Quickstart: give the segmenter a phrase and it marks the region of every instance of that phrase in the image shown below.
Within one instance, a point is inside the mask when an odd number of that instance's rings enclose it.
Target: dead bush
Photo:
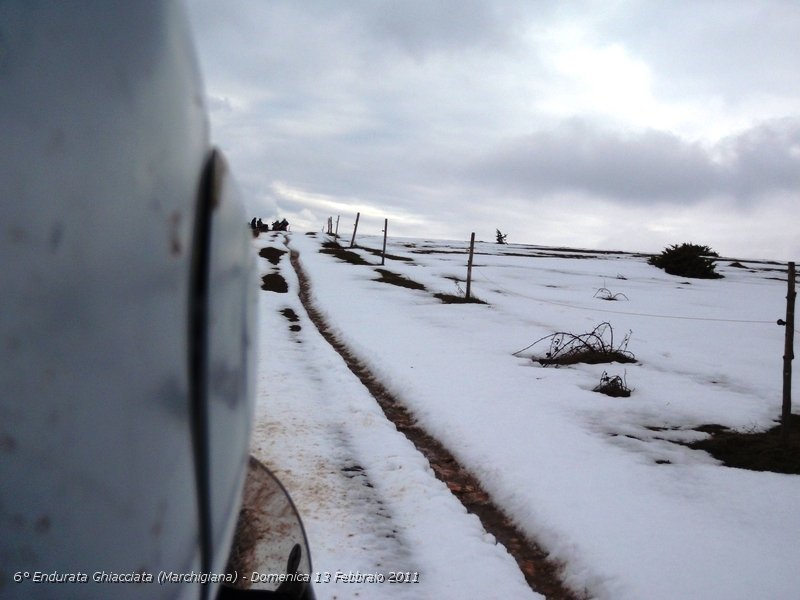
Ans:
[[[592,390],[613,397],[630,397],[632,390],[627,385],[625,376],[616,375],[610,376],[605,370],[601,376],[600,383]]]
[[[636,362],[635,356],[627,348],[632,332],[628,332],[619,343],[615,343],[613,327],[607,322],[603,322],[587,333],[577,334],[566,332],[557,332],[541,338],[526,348],[515,353],[518,354],[544,341],[549,341],[549,348],[543,357],[533,356],[532,360],[544,366],[554,365],[558,366],[582,363],[587,364],[599,364],[615,362],[624,363],[631,363]]]
[[[609,301],[616,301],[622,298],[626,301],[630,299],[623,293],[612,293],[608,288],[602,287],[597,290],[593,297],[598,298]]]

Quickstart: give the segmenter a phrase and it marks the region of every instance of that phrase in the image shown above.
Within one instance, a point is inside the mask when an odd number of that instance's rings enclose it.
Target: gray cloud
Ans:
[[[416,59],[422,59],[427,55],[442,52],[460,52],[466,50],[491,50],[500,48],[512,43],[519,31],[518,26],[523,22],[525,5],[510,3],[501,4],[485,0],[444,0],[436,3],[425,0],[412,0],[401,2],[382,0],[348,4],[352,8],[357,7],[362,14],[365,30],[379,44],[389,41]]]
[[[681,223],[710,202],[723,202],[728,211],[723,240],[738,240],[736,226],[750,230],[761,203],[784,206],[787,198],[800,192],[800,69],[800,4],[777,0],[675,1],[670,3],[506,0],[309,1],[187,0],[208,90],[214,140],[227,152],[252,210],[294,212],[307,223],[324,222],[323,206],[366,205],[430,225],[424,236],[466,229],[498,205],[524,210],[552,198],[578,197],[583,211],[596,203],[621,209],[663,207],[681,211]],[[615,108],[615,86],[625,87],[625,77],[615,79],[604,91],[602,78],[588,78],[584,67],[575,75],[557,62],[597,52],[600,69],[611,47],[623,70],[629,59],[637,97],[625,105],[637,113],[634,118]],[[640,210],[632,227],[649,232],[648,210]],[[563,203],[563,215],[552,218],[558,223],[571,222],[570,203]],[[772,217],[759,230],[770,231],[787,224]],[[577,233],[598,239],[588,220]],[[580,46],[580,53],[569,57],[571,42]],[[609,91],[601,103],[591,95]],[[784,241],[776,248],[799,247]],[[758,248],[770,246],[773,233]]]
[[[729,196],[746,204],[770,192],[800,189],[800,119],[785,119],[760,125],[725,139],[710,147],[688,142],[673,134],[656,131],[627,134],[606,130],[581,121],[568,122],[555,129],[518,138],[473,162],[465,171],[474,181],[518,194],[527,194],[534,197],[561,191],[575,191],[627,202],[663,202],[686,204],[717,196]]]
[[[800,29],[800,4],[790,0],[693,0],[685,2],[622,2],[607,6],[599,19],[594,11],[586,11],[584,15],[595,15],[592,28],[600,39],[619,41],[650,65],[657,77],[657,85],[663,92],[677,96],[688,93],[717,99],[726,104],[739,104],[751,94],[763,91],[768,95],[787,94],[794,95],[800,84],[800,72],[795,67],[800,61],[797,33]]]
[[[749,199],[773,192],[797,192],[800,188],[800,118],[786,118],[763,123],[740,134],[723,139],[716,147],[722,157],[720,180],[720,187],[739,199]]]

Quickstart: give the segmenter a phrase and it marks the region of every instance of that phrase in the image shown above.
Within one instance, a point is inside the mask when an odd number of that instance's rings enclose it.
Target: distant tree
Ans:
[[[496,238],[497,244],[506,244],[507,234],[503,234],[498,228],[496,231]]]
[[[649,264],[664,269],[667,273],[678,276],[693,278],[722,278],[723,276],[716,272],[714,261],[709,257],[718,257],[719,255],[707,246],[690,243],[682,243],[684,244],[668,246],[660,255],[653,256],[648,260]]]

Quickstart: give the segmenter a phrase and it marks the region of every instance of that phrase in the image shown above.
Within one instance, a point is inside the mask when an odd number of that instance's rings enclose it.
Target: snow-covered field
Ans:
[[[364,249],[354,249],[372,266],[348,264],[319,251],[325,235],[269,234],[254,241],[254,246],[295,250],[310,280],[313,302],[337,336],[459,461],[479,479],[496,504],[564,566],[564,581],[588,598],[623,600],[797,599],[800,595],[800,477],[727,468],[706,454],[671,442],[705,438],[695,427],[713,423],[744,430],[767,430],[780,413],[783,330],[774,324],[785,312],[786,285],[772,266],[745,262],[746,270],[720,262],[724,280],[690,280],[667,275],[636,255],[557,251],[518,245],[477,244],[472,291],[487,304],[442,304],[433,293],[456,294],[465,287],[467,243],[390,238],[387,253],[411,260],[387,259],[384,268],[425,285],[426,292],[377,282],[380,258]],[[315,584],[317,598],[535,598],[513,559],[433,474],[425,459],[384,416],[374,399],[312,325],[298,298],[298,281],[286,253],[276,267],[258,257],[261,273],[279,272],[289,283],[289,293],[261,292],[259,388],[252,453],[277,472],[302,512],[310,540],[314,570],[332,582]],[[530,359],[547,351],[545,342],[514,355],[536,340],[559,330],[582,334],[607,320],[619,339],[632,330],[629,347],[637,363],[544,368]],[[630,398],[611,398],[592,391],[604,373],[624,375],[633,392]],[[348,582],[363,574],[410,573],[411,583]],[[600,287],[627,296],[613,303],[593,296]],[[363,236],[358,245],[379,250],[382,238]]]

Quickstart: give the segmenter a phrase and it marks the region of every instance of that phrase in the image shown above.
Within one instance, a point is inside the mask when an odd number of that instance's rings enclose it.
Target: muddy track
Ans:
[[[334,335],[321,315],[311,301],[310,283],[300,264],[298,252],[290,249],[290,261],[299,279],[299,298],[314,325],[327,342],[341,355],[349,369],[365,386],[378,403],[387,417],[416,447],[427,459],[438,479],[443,481],[469,512],[478,517],[486,531],[494,535],[498,542],[504,545],[517,562],[531,588],[551,600],[580,600],[579,596],[570,590],[562,583],[558,574],[560,566],[547,559],[547,553],[526,537],[492,501],[474,476],[464,469],[444,446],[417,425],[412,415],[383,385],[357,357]],[[285,241],[288,248],[288,236]]]

